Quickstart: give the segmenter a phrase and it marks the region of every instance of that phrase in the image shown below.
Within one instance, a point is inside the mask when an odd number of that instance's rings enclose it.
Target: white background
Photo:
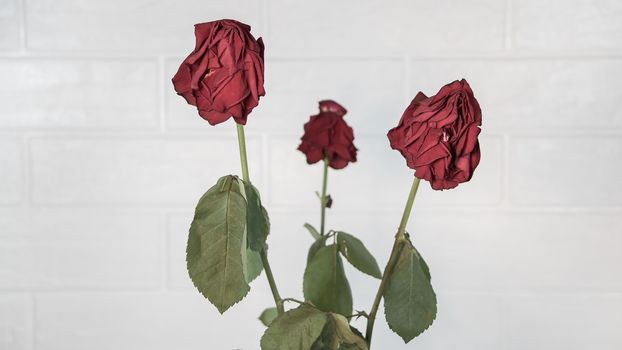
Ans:
[[[195,202],[221,175],[240,172],[233,123],[210,127],[173,90],[170,78],[194,45],[193,23],[228,17],[249,23],[266,44],[266,95],[250,117],[247,129],[251,177],[260,189],[271,216],[270,256],[282,295],[301,298],[301,278],[310,237],[301,226],[306,221],[317,224],[320,215],[314,191],[320,188],[321,165],[308,166],[296,148],[303,124],[316,111],[319,99],[333,98],[350,110],[345,119],[354,127],[360,162],[330,173],[329,190],[334,199],[327,226],[359,235],[384,266],[413,176],[398,152],[389,149],[386,133],[418,90],[433,94],[444,84],[461,77],[468,79],[483,109],[482,161],[471,182],[446,192],[434,192],[423,182],[408,226],[415,243],[430,264],[440,312],[432,328],[407,346],[389,331],[380,315],[374,340],[375,349],[605,350],[622,349],[622,87],[622,0],[442,0],[432,1],[140,0],[0,0],[0,350],[140,349],[257,349],[263,328],[255,317],[273,302],[263,275],[253,284],[250,295],[223,316],[194,290],[185,271],[185,241]],[[356,309],[369,309],[378,281],[348,268]]]

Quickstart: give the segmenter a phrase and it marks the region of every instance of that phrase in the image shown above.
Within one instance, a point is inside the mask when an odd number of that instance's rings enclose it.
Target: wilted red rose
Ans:
[[[250,26],[233,20],[220,20],[195,25],[196,46],[194,50],[182,63],[172,80],[177,93],[185,98],[188,103],[197,107],[200,116],[207,120],[212,125],[219,124],[233,117],[236,123],[245,125],[248,114],[258,105],[259,97],[265,95],[264,85],[264,47],[261,37],[257,41],[250,33]]]
[[[310,117],[309,121],[304,125],[304,133],[301,139],[301,143],[297,149],[306,155],[308,164],[312,164],[321,160],[326,156],[329,162],[329,166],[335,169],[342,169],[350,162],[356,162],[356,157],[357,149],[353,143],[354,136],[352,128],[343,120],[343,116],[347,113],[346,109],[334,101],[330,100],[319,101],[320,114]]]
[[[415,176],[430,182],[433,189],[438,190],[455,188],[459,183],[469,181],[480,160],[480,151],[478,139],[482,117],[480,107],[467,81],[463,79],[446,85],[434,96],[427,97],[420,91],[405,111],[397,127],[390,130],[388,136],[392,148],[400,151],[405,158],[409,167],[415,170]]]

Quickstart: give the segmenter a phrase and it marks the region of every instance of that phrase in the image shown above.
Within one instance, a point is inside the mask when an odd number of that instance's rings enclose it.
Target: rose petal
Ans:
[[[468,83],[463,79],[454,81],[442,87],[436,95],[427,98],[421,93],[417,94],[405,111],[396,127],[391,129],[387,134],[391,147],[399,151],[404,157],[409,167],[415,169],[415,176],[429,181],[433,189],[439,190],[453,188],[459,184],[470,180],[474,170],[480,162],[480,153],[478,139],[481,122],[481,109]]]
[[[324,100],[319,103],[320,113],[310,117],[309,121],[304,125],[304,132],[298,149],[306,155],[308,163],[311,164],[321,160],[324,156],[328,157],[329,162],[329,166],[335,169],[341,169],[351,162],[355,162],[357,150],[353,143],[354,136],[352,128],[343,120],[343,116],[346,112],[345,108],[334,101],[330,100]]]
[[[223,122],[232,116],[239,124],[245,124],[247,116],[258,105],[259,97],[265,95],[263,76],[263,52],[264,48],[262,39],[255,40],[250,31],[250,26],[233,20],[226,19],[195,25],[196,44],[194,49],[182,63],[177,73],[173,78],[173,82],[176,92],[184,97],[188,103],[196,106],[200,116],[207,120],[213,125]]]

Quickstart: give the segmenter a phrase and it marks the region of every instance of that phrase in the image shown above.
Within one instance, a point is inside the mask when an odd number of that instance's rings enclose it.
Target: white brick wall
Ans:
[[[33,344],[33,305],[32,297],[28,295],[9,293],[3,293],[0,296],[0,347],[3,349],[33,349]]]
[[[185,240],[195,201],[221,175],[240,172],[233,124],[210,127],[172,90],[171,78],[181,60],[193,47],[193,23],[225,17],[243,20],[267,41],[266,95],[251,116],[247,129],[251,173],[271,213],[270,257],[283,295],[300,297],[304,257],[311,240],[301,223],[317,222],[318,204],[313,191],[320,189],[320,166],[309,167],[296,149],[303,126],[321,98],[333,98],[345,105],[360,149],[359,162],[329,176],[329,190],[335,202],[328,214],[328,226],[361,236],[383,265],[387,258],[412,175],[397,152],[390,150],[385,135],[418,89],[430,94],[452,79],[466,77],[471,84],[483,108],[482,162],[471,182],[451,191],[435,192],[422,185],[408,230],[431,266],[440,305],[436,325],[407,346],[380,321],[374,341],[379,349],[443,349],[512,350],[516,349],[615,350],[622,348],[622,282],[619,277],[622,264],[622,107],[622,2],[615,0],[329,1],[255,0],[206,1],[144,1],[0,0],[0,337],[0,350],[133,349],[256,349],[263,328],[255,318],[272,301],[264,277],[254,282],[249,297],[222,316],[192,288],[185,271]],[[369,309],[378,282],[348,267],[357,309]]]
[[[0,142],[0,164],[2,164],[0,175],[0,204],[14,204],[19,203],[22,199],[24,180],[22,165],[24,156],[23,155],[22,144],[19,139],[6,135],[2,135]]]
[[[3,128],[12,129],[91,129],[95,130],[116,129],[140,129],[151,130],[158,129],[158,67],[155,59],[146,60],[86,59],[59,58],[51,59],[32,59],[15,58],[1,60],[0,73],[4,81],[11,82],[0,87],[0,94],[3,104],[3,117],[0,122]]]
[[[19,43],[20,39],[19,32],[19,23],[18,0],[0,0],[0,33],[3,33],[0,37],[0,52],[6,50],[14,50],[19,48]]]

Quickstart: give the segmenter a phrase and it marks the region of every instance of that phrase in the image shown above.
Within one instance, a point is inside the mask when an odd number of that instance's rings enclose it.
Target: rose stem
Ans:
[[[320,200],[321,204],[321,216],[320,233],[323,237],[325,230],[325,212],[327,201],[326,195],[327,185],[328,166],[329,162],[327,156],[324,156],[323,161],[323,173],[322,192]]]
[[[241,162],[243,181],[250,183],[248,168],[245,137],[244,126],[236,123],[240,158]]]
[[[375,320],[380,302],[383,296],[384,290],[402,250],[403,245],[406,241],[405,230],[412,208],[419,184],[420,179],[415,176],[401,220],[391,253],[383,274],[381,282],[368,317],[366,332],[366,339],[369,349],[371,345],[372,334]]]
[[[278,312],[280,314],[284,313],[283,301],[278,291],[268,259],[265,245],[260,252],[261,259],[263,265]],[[246,148],[244,129],[244,126],[236,123],[240,157],[241,163],[243,180],[250,185]]]

